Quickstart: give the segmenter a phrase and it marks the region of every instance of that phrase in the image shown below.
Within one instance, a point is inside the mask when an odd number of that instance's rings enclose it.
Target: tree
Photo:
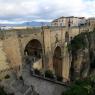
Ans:
[[[72,85],[71,85],[69,89],[62,93],[62,95],[95,95],[95,81],[94,83],[95,79],[94,81],[95,78],[91,77],[86,78],[81,80],[74,81],[76,82]]]

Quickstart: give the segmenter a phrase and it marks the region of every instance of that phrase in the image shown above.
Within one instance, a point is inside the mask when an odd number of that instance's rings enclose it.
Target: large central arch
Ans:
[[[42,46],[40,42],[41,41],[36,40],[38,39],[34,39],[30,41],[29,41],[25,48],[24,53],[25,56],[27,56],[27,60],[28,59],[26,63],[32,63],[32,66],[34,62],[35,64],[33,65],[36,65],[36,69],[37,68],[41,68],[42,64],[42,61],[39,60],[42,59],[42,52],[43,54],[42,50]],[[39,63],[40,63],[40,64],[39,65]],[[41,67],[39,67],[39,66],[40,66]]]
[[[61,53],[61,49],[58,45],[55,49],[53,57],[53,67],[56,75],[61,77],[62,75],[62,60]]]

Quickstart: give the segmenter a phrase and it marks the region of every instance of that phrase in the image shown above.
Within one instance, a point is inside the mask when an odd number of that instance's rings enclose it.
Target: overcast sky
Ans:
[[[8,22],[9,23],[17,22],[19,23],[25,21],[50,21],[61,16],[77,16],[94,17],[95,15],[95,0],[0,0],[0,22],[4,23]]]

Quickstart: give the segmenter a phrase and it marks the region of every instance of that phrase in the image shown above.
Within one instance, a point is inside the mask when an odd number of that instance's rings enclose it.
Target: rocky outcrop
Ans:
[[[82,33],[80,34],[75,37],[74,38],[69,45],[69,49],[71,52],[72,57],[71,66],[70,72],[71,72],[70,74],[71,80],[76,80],[74,79],[82,78],[86,77],[91,74],[92,70],[93,71],[95,67],[95,31],[91,32]]]
[[[3,49],[3,42],[4,41],[0,40],[0,79],[1,79],[5,76],[6,76],[7,73],[8,75],[8,70],[6,70],[10,68],[9,67],[8,62],[6,54]]]

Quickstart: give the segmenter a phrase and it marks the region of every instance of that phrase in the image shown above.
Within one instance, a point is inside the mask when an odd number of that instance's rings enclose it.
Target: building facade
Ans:
[[[94,17],[92,18],[88,18],[87,21],[87,25],[91,27],[91,28],[94,27],[95,27],[95,18]]]
[[[68,17],[61,17],[52,21],[51,24],[51,26],[57,26],[68,27],[68,26],[72,27],[79,26],[81,24],[85,24],[86,23],[86,19],[83,17],[77,17],[72,16]]]

